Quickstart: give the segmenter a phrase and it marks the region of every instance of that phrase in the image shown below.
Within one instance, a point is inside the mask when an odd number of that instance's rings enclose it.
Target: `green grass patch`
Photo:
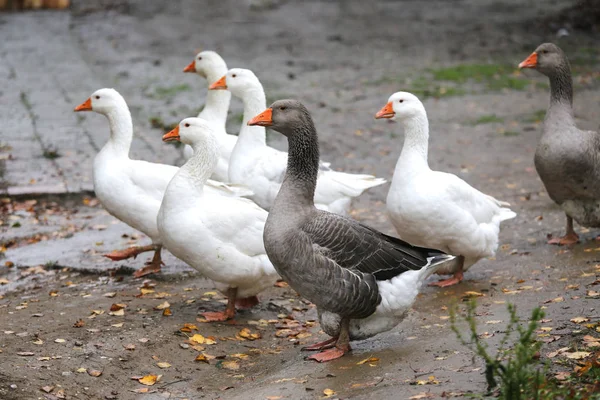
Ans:
[[[187,84],[179,84],[181,85],[176,85],[169,87],[159,87],[155,88],[154,93],[154,98],[161,98],[172,97],[179,93],[191,90],[191,87]]]
[[[490,90],[497,91],[504,89],[523,90],[529,85],[529,80],[520,77],[515,75],[516,67],[506,64],[464,64],[455,66],[437,69],[433,69],[429,71],[435,80],[453,82],[459,84],[463,84],[472,81],[483,84]]]
[[[503,134],[504,136],[509,137],[519,136],[520,134],[519,132],[513,131],[504,131]]]
[[[501,123],[504,121],[503,118],[499,117],[494,114],[489,114],[491,115],[486,115],[482,116],[476,120],[472,121],[472,125],[488,124],[493,123]]]
[[[539,109],[531,114],[527,115],[523,118],[523,122],[532,123],[539,123],[543,121],[545,117],[546,111],[545,109]]]

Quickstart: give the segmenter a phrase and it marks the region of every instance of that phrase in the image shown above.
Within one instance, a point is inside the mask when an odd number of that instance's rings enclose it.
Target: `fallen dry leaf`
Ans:
[[[218,367],[229,370],[235,371],[239,370],[240,366],[238,362],[236,361],[223,361],[218,364]]]
[[[110,292],[103,294],[104,297],[113,298],[116,296],[116,292]]]
[[[170,305],[167,301],[164,301],[164,302],[154,307],[155,310],[163,310],[171,306]]]
[[[207,354],[201,353],[196,357],[194,361],[200,362],[204,362],[208,364],[210,359],[214,358],[214,357],[206,355]],[[208,358],[211,357],[213,358]]]
[[[575,359],[577,360],[585,358],[591,354],[590,352],[581,351],[577,351],[575,352],[569,353],[565,353],[566,357],[570,359]]]
[[[122,321],[121,323],[111,324],[112,327],[116,327],[118,328],[123,327],[124,323]]]
[[[489,320],[484,323],[488,324],[498,324],[502,322],[502,320]]]
[[[80,319],[76,321],[73,326],[75,328],[80,328],[84,326],[85,326],[85,322],[81,319]]]
[[[484,294],[479,292],[473,291],[466,291],[463,297],[480,297],[485,296]]]
[[[151,375],[147,375],[138,379],[138,382],[147,386],[151,386],[155,384],[155,383],[161,379],[159,378],[163,375],[155,375],[149,374]]]
[[[254,341],[252,340],[260,339],[262,335],[258,332],[256,333],[252,333],[249,328],[244,328],[238,332],[238,336],[247,340]]]
[[[379,360],[379,358],[375,357],[369,357],[367,358],[362,360],[356,363],[356,365],[362,365],[366,363],[377,363]]]
[[[242,359],[247,359],[250,357],[246,354],[240,353],[236,353],[229,356],[232,357]]]
[[[140,289],[141,295],[143,295],[152,293],[156,292],[152,289],[142,288]]]
[[[59,339],[55,339],[54,342],[59,343],[65,343],[66,341],[67,340],[63,339],[57,338]]]
[[[563,371],[558,373],[554,376],[557,380],[561,380],[560,381],[568,379],[571,375],[571,373],[569,372]]]
[[[576,317],[569,320],[574,323],[579,323],[588,322],[589,320],[589,318],[585,317]]]
[[[116,311],[111,311],[110,310],[109,315],[116,316],[124,316],[124,309],[120,309]]]
[[[172,312],[170,308],[165,308],[163,311],[162,315],[165,316],[171,316],[172,314]]]
[[[323,390],[323,395],[324,393],[325,397],[331,397],[337,393],[333,390],[328,388]]]
[[[123,346],[125,349],[130,351],[134,351],[136,347],[135,344],[126,344],[128,345],[123,345]]]
[[[125,308],[126,306],[126,304],[118,303],[113,303],[110,308],[110,311],[114,311],[112,312],[118,311]]]
[[[561,296],[556,298],[544,301],[544,304],[551,303],[563,302],[564,301],[564,297]]]
[[[596,297],[600,296],[600,292],[599,292],[592,290],[588,290],[586,294],[586,296],[591,297]]]
[[[49,393],[53,391],[54,390],[54,386],[45,386],[39,389],[43,391],[45,391],[43,392]]]
[[[83,367],[81,367],[77,369],[76,372],[81,373],[86,373],[87,371],[87,369]]]
[[[158,362],[157,365],[158,367],[163,369],[171,367],[171,366],[172,365],[167,362]]]
[[[88,375],[95,377],[98,377],[102,375],[102,371],[96,370],[92,370],[88,369],[87,371]]]
[[[428,392],[422,392],[409,398],[409,400],[417,400],[429,398],[433,398],[434,396],[434,395]]]
[[[146,343],[151,340],[148,338],[141,338],[137,340],[142,343]]]
[[[180,329],[181,332],[190,332],[193,330],[198,330],[197,326],[193,324],[189,323],[185,323],[183,327],[181,328]]]

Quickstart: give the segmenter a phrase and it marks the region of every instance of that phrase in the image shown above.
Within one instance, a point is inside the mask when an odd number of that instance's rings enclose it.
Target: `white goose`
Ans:
[[[231,97],[231,93],[227,91],[212,91],[208,90],[204,107],[198,117],[213,123],[215,128],[215,137],[217,141],[219,150],[219,156],[218,163],[213,173],[212,178],[224,182],[228,182],[228,168],[230,156],[237,140],[237,136],[228,134],[225,129],[228,111]],[[195,56],[194,60],[182,71],[190,73],[194,72],[206,79],[209,86],[216,81],[226,73],[228,69],[226,64],[220,55],[213,51],[202,51]],[[185,145],[184,150],[184,156],[186,160],[190,158],[192,154],[192,149],[190,145]]]
[[[516,217],[515,213],[508,208],[509,204],[498,200],[477,190],[453,174],[431,170],[428,164],[428,145],[429,129],[426,111],[420,100],[411,93],[397,92],[390,97],[388,103],[376,114],[376,118],[388,118],[400,120],[404,127],[405,139],[402,151],[397,162],[387,200],[387,209],[400,238],[416,246],[431,247],[456,256],[456,261],[438,270],[437,274],[455,274],[452,278],[432,284],[442,287],[449,286],[460,282],[463,278],[463,272],[482,258],[493,256],[498,246],[499,227],[501,222]]]
[[[193,147],[193,156],[180,169],[170,182],[166,190],[158,216],[158,229],[165,246],[175,255],[216,283],[218,289],[227,294],[228,304],[225,311],[203,313],[208,321],[221,321],[233,318],[235,311],[235,304],[249,306],[257,302],[256,294],[275,283],[278,276],[266,254],[263,242],[263,230],[268,213],[249,199],[218,196],[205,191],[205,185],[218,160],[218,144],[215,138],[217,127],[199,118],[186,118],[176,128],[163,136],[164,141],[179,140]]]
[[[107,117],[110,128],[110,138],[94,159],[93,170],[94,188],[96,195],[104,207],[110,214],[134,228],[148,235],[152,241],[152,245],[131,247],[127,249],[109,253],[105,256],[115,261],[135,257],[142,252],[155,251],[151,262],[133,274],[137,277],[160,271],[162,242],[158,233],[156,219],[164,192],[169,182],[179,169],[173,166],[130,159],[129,152],[133,137],[133,130],[131,114],[125,100],[116,90],[105,88],[95,92],[83,103],[75,108],[75,111],[94,111]],[[210,181],[211,191],[225,195],[250,195],[250,191],[242,187],[237,188],[228,186],[219,182]]]
[[[235,68],[230,70],[218,81],[211,85],[211,90],[228,89],[235,96],[241,99],[244,104],[244,113],[243,120],[236,145],[231,155],[229,167],[229,181],[236,183],[243,183],[254,192],[253,200],[264,209],[269,210],[273,204],[284,177],[287,166],[287,153],[275,149],[267,145],[265,128],[261,126],[248,126],[247,121],[266,108],[266,97],[261,83],[251,70]],[[339,214],[348,214],[352,198],[360,195],[364,190],[383,184],[385,180],[371,175],[342,173],[329,169],[328,164],[321,163],[319,172],[314,201],[317,208]]]

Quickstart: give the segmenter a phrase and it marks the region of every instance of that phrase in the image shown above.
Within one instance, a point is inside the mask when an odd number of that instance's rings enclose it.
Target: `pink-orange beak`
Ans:
[[[376,113],[375,118],[378,119],[387,118],[391,118],[395,116],[395,113],[393,109],[392,102],[388,102],[381,110]]]
[[[254,117],[250,120],[248,121],[247,125],[254,126],[254,125],[261,126],[270,126],[273,124],[272,115],[272,108],[267,108],[266,110]]]
[[[162,138],[163,142],[175,141],[179,141],[180,140],[179,131],[179,125],[177,125],[174,129],[165,134]]]
[[[75,112],[84,111],[91,111],[92,109],[91,97],[90,99],[89,97],[86,101],[79,105],[74,109]]]
[[[536,52],[534,52],[518,65],[519,69],[526,68],[536,68],[538,59],[537,61],[538,56]]]
[[[190,64],[186,66],[183,70],[184,73],[192,72],[196,72],[195,64],[195,60],[193,60]]]
[[[217,81],[210,85],[209,89],[212,90],[223,90],[227,89],[226,78],[225,74],[223,77],[222,77]]]

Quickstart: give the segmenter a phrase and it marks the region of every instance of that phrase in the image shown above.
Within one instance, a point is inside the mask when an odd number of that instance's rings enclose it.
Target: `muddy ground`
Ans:
[[[551,363],[553,373],[572,370],[576,362],[565,355],[590,349],[582,342],[585,335],[598,338],[599,307],[600,243],[594,239],[599,232],[578,227],[582,241],[571,249],[546,246],[547,235],[559,235],[564,228],[564,215],[548,198],[534,170],[532,158],[548,98],[547,82],[534,72],[521,74],[514,67],[543,41],[557,41],[570,55],[575,72],[576,116],[581,127],[596,130],[600,121],[598,25],[581,32],[561,13],[571,1],[313,1],[309,2],[259,1],[104,1],[91,4],[74,1],[71,12],[59,13],[0,14],[0,29],[15,41],[38,29],[59,30],[66,22],[71,43],[85,63],[90,80],[78,80],[62,92],[75,106],[100,85],[118,88],[130,104],[134,116],[137,136],[133,154],[150,160],[181,163],[181,148],[144,145],[160,141],[161,129],[152,127],[151,119],[169,125],[196,113],[203,103],[205,83],[200,77],[181,73],[198,49],[214,49],[221,53],[230,66],[252,68],[264,84],[269,101],[284,97],[299,97],[313,112],[320,134],[323,158],[342,169],[390,178],[403,141],[399,125],[372,119],[393,91],[409,89],[423,98],[431,120],[430,161],[431,167],[455,173],[479,189],[511,204],[518,217],[502,225],[501,247],[495,259],[483,260],[467,272],[464,283],[447,289],[425,288],[407,319],[392,331],[353,345],[353,353],[326,365],[304,361],[300,346],[326,338],[320,333],[315,310],[282,284],[260,295],[260,306],[241,312],[232,323],[210,324],[197,321],[199,312],[223,308],[223,300],[210,283],[168,254],[164,273],[144,280],[130,277],[131,269],[141,267],[146,257],[114,265],[101,256],[112,249],[148,242],[144,236],[109,216],[86,189],[57,196],[23,194],[2,199],[0,297],[0,398],[147,399],[373,398],[448,397],[485,392],[482,362],[456,340],[449,327],[448,307],[478,292],[480,330],[491,347],[496,346],[507,321],[506,303],[515,303],[522,319],[536,306],[544,307],[542,359]],[[388,233],[394,232],[384,213],[388,185],[370,191],[354,203],[354,217]],[[102,145],[109,132],[101,116],[88,114],[71,125]],[[49,44],[39,63],[55,75],[67,67]],[[76,169],[83,182],[90,177],[92,154],[84,152]],[[18,156],[12,133],[2,129],[2,153]],[[229,124],[232,133],[238,129],[242,104],[233,99]],[[22,92],[35,94],[41,77],[20,82]],[[24,181],[42,172],[26,164],[17,176]],[[156,384],[147,387],[132,377],[162,375]],[[13,126],[21,116],[3,113],[3,126]],[[8,61],[14,48],[5,42],[0,51]],[[285,142],[274,133],[268,141],[281,149]],[[18,66],[17,72],[36,69],[33,63]],[[566,347],[570,350],[549,358],[553,351]],[[70,107],[51,111],[69,116]],[[10,172],[11,158],[1,158]],[[560,28],[570,35],[557,39]],[[65,152],[57,165],[70,160]]]

